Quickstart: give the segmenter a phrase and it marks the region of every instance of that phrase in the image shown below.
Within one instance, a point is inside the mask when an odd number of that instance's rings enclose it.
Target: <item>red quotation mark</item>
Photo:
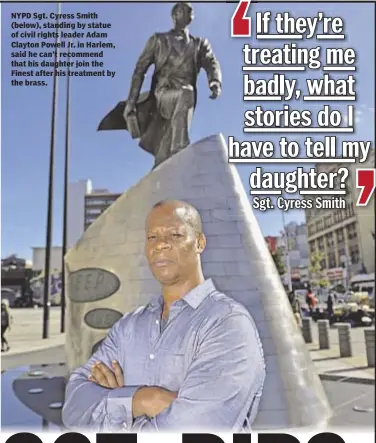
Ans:
[[[356,169],[356,187],[361,189],[357,202],[357,206],[367,206],[375,189],[376,185],[376,169]]]
[[[252,1],[248,1],[240,1],[231,19],[231,37],[251,37],[251,20],[249,17],[245,17]]]

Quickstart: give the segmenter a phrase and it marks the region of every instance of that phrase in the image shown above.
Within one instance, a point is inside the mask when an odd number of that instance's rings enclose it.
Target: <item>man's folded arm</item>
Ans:
[[[125,386],[120,388],[108,389],[88,380],[91,370],[92,365],[99,360],[111,368],[113,360],[119,361],[119,353],[126,337],[126,331],[124,334],[124,324],[128,319],[123,317],[112,328],[105,339],[101,344],[99,348],[92,356],[85,365],[75,370],[70,377],[67,385],[65,402],[62,413],[62,418],[64,425],[68,428],[90,428],[94,430],[108,430],[122,428],[124,425],[130,428],[133,422],[132,411],[132,399],[139,386]]]
[[[176,400],[166,409],[155,417],[150,419],[137,419],[133,431],[164,430],[174,429],[179,431],[221,429],[237,431],[241,430],[250,410],[253,418],[257,410],[265,378],[265,367],[262,349],[257,331],[250,317],[244,313],[237,313],[229,315],[217,323],[210,331],[200,345],[199,350],[190,367]]]

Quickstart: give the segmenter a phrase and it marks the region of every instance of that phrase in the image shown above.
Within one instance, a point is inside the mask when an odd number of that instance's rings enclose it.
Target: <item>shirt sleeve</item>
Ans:
[[[88,380],[93,363],[97,361],[101,361],[111,368],[111,364],[112,360],[119,360],[120,342],[123,347],[125,336],[123,332],[127,318],[123,318],[114,325],[98,349],[88,361],[85,365],[75,370],[70,377],[66,390],[66,397],[62,413],[62,418],[64,425],[68,428],[88,428],[99,431],[123,429],[124,427],[130,429],[133,423],[132,408],[132,399],[139,386],[126,386],[114,389],[110,389],[104,388]]]
[[[190,367],[177,398],[169,407],[154,418],[143,418],[135,422],[134,431],[139,432],[153,430],[175,430],[180,431],[221,429],[236,432],[241,430],[246,422],[253,421],[257,411],[265,377],[265,366],[261,343],[255,326],[251,318],[247,314],[238,313],[229,315],[220,321],[213,327],[202,341],[199,350]]]

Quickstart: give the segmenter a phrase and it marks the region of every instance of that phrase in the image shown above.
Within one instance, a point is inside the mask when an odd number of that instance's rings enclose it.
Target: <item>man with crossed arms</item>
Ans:
[[[123,316],[111,329],[107,337],[86,364],[73,372],[68,383],[62,417],[66,428],[88,428],[98,431],[119,431],[141,432],[152,430],[203,431],[207,430],[248,431],[256,415],[265,377],[264,357],[258,333],[248,310],[239,303],[217,290],[211,279],[204,279],[201,263],[201,255],[206,245],[200,216],[197,210],[187,203],[179,201],[164,201],[155,205],[148,216],[146,224],[146,254],[152,273],[162,286],[162,296],[149,304]]]

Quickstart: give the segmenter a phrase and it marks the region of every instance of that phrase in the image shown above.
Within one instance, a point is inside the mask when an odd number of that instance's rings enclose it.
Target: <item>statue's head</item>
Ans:
[[[175,26],[180,27],[184,27],[190,24],[192,21],[194,17],[193,8],[191,3],[187,2],[177,2],[173,7],[171,13]]]

